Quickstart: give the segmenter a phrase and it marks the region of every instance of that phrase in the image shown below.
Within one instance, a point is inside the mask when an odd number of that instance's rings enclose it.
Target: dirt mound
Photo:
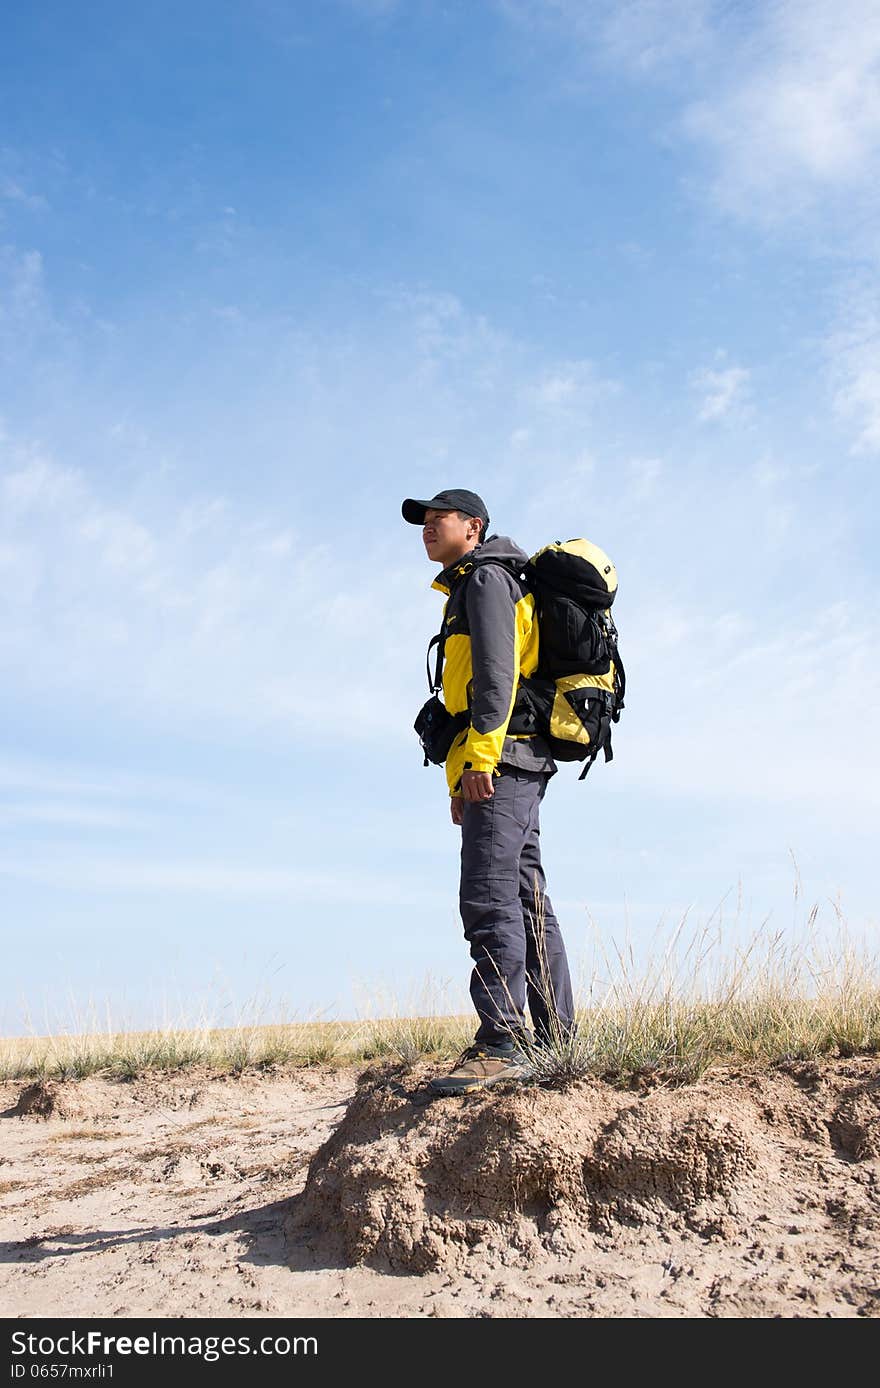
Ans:
[[[880,1084],[876,1083],[867,1088],[845,1095],[837,1105],[829,1124],[829,1129],[833,1142],[845,1154],[857,1161],[880,1158]]]
[[[37,1082],[25,1087],[19,1095],[14,1111],[16,1116],[31,1116],[47,1118],[55,1113],[57,1102],[57,1093],[54,1087],[42,1082]]]
[[[81,1079],[45,1079],[28,1084],[17,1093],[11,1112],[14,1116],[82,1122],[102,1121],[158,1111],[182,1114],[198,1112],[207,1107],[216,1112],[237,1111],[240,1104],[240,1081],[235,1077],[194,1067],[191,1071],[179,1074],[147,1073],[133,1080],[96,1075]],[[258,1089],[268,1083],[262,1075],[252,1081]],[[301,1087],[307,1090],[315,1081],[307,1076]],[[2,1086],[8,1092],[11,1085]]]
[[[367,1075],[338,1129],[312,1160],[305,1189],[292,1211],[290,1234],[343,1261],[408,1272],[454,1266],[474,1251],[489,1254],[502,1263],[526,1263],[546,1253],[574,1253],[616,1225],[682,1225],[705,1230],[742,1214],[751,1187],[773,1179],[775,1171],[734,1102],[719,1106],[718,1098],[695,1087],[654,1091],[638,1099],[595,1081],[581,1081],[563,1091],[532,1087],[506,1087],[420,1106],[417,1089],[407,1089],[391,1075]]]
[[[564,1091],[514,1089],[424,1104],[416,1086],[428,1067],[407,1074],[372,1071],[359,1086],[354,1068],[220,1077],[190,1071],[123,1082],[104,1077],[49,1082],[50,1100],[23,1080],[0,1082],[0,1300],[10,1316],[134,1316],[504,1317],[835,1317],[880,1315],[880,1058],[719,1067],[695,1085],[672,1090],[659,1073],[641,1075],[631,1091],[588,1082]]]
[[[608,1229],[616,1222],[670,1224],[672,1215],[682,1216],[696,1229],[737,1212],[733,1201],[761,1166],[759,1148],[739,1116],[718,1114],[704,1097],[682,1089],[671,1095],[659,1093],[621,1110],[582,1159],[583,1196],[592,1211],[594,1227]]]
[[[59,1120],[64,1122],[101,1121],[117,1113],[124,1102],[124,1086],[118,1083],[109,1086],[97,1078],[78,1081],[38,1081],[23,1087],[12,1110],[15,1116]]]

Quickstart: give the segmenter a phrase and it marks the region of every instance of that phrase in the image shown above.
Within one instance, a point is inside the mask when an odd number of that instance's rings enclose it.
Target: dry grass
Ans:
[[[661,1072],[666,1078],[683,1081],[698,1078],[711,1064],[742,1061],[770,1064],[825,1055],[871,1054],[880,1050],[880,965],[876,956],[853,942],[838,911],[831,931],[818,929],[819,908],[814,906],[790,943],[783,932],[769,933],[764,924],[742,948],[724,948],[725,930],[720,918],[687,935],[686,915],[655,957],[637,973],[625,951],[617,950],[611,964],[600,948],[601,969],[595,967],[586,1002],[579,1011],[579,1033],[574,1037],[554,1037],[549,1048],[532,1058],[537,1077],[548,1082],[590,1072],[626,1082],[635,1076]]]
[[[170,1072],[202,1065],[218,1072],[237,1074],[247,1070],[344,1062],[357,1059],[363,1053],[354,1036],[356,1024],[320,1022],[291,1024],[242,1024],[229,1028],[200,1028],[170,1027],[148,1031],[128,1032],[110,1029],[60,1032],[54,1035],[0,1040],[0,1079],[76,1079],[99,1073],[121,1079],[131,1079],[150,1071]]]
[[[450,1056],[459,1052],[471,1041],[474,1028],[473,1017],[451,1014],[445,991],[426,981],[421,990],[402,1004],[398,999],[381,994],[369,1001],[368,1010],[375,1015],[362,1022],[358,1034],[360,1059],[395,1059],[409,1065],[426,1056]]]
[[[815,906],[792,938],[761,928],[743,948],[727,948],[725,938],[734,934],[719,918],[688,934],[686,917],[668,936],[655,956],[637,970],[631,950],[614,948],[610,960],[598,945],[590,982],[579,990],[578,1029],[574,1036],[558,1036],[531,1056],[534,1076],[539,1082],[563,1082],[588,1073],[623,1083],[652,1072],[683,1081],[700,1076],[710,1064],[741,1061],[769,1064],[792,1059],[880,1052],[880,970],[876,957],[854,944],[839,913],[830,932],[818,929],[818,910]],[[350,1022],[307,1021],[263,1025],[256,1021],[225,1028],[169,1026],[151,1031],[128,1032],[95,1026],[0,1042],[0,1079],[69,1079],[97,1073],[127,1079],[152,1071],[180,1071],[197,1065],[225,1073],[365,1061],[386,1057],[410,1064],[427,1056],[441,1062],[458,1054],[473,1036],[474,1017],[450,1013],[441,994],[428,985],[403,1008],[383,998],[369,1010],[378,1014]]]

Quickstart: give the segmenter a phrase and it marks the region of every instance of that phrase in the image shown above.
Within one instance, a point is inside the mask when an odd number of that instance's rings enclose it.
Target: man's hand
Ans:
[[[461,826],[463,818],[463,799],[459,796],[453,796],[450,802],[451,812],[452,824]]]
[[[472,802],[484,800],[492,797],[494,793],[494,787],[491,773],[474,771],[464,771],[461,780],[462,798],[466,801]]]

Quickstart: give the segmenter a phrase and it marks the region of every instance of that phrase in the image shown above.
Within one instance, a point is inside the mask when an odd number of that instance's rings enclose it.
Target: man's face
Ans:
[[[471,550],[478,543],[480,522],[472,518],[463,518],[455,511],[444,511],[427,508],[423,528],[423,540],[429,560],[440,564],[443,569]]]

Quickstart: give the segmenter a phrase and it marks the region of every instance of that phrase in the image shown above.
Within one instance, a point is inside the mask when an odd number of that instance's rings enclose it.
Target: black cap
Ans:
[[[483,522],[482,536],[484,536],[489,523],[489,516],[484,503],[478,495],[470,491],[462,489],[445,489],[429,500],[405,499],[402,505],[402,514],[405,520],[413,524],[422,525],[425,519],[425,511],[429,508],[439,510],[458,511],[470,516],[478,518]]]

